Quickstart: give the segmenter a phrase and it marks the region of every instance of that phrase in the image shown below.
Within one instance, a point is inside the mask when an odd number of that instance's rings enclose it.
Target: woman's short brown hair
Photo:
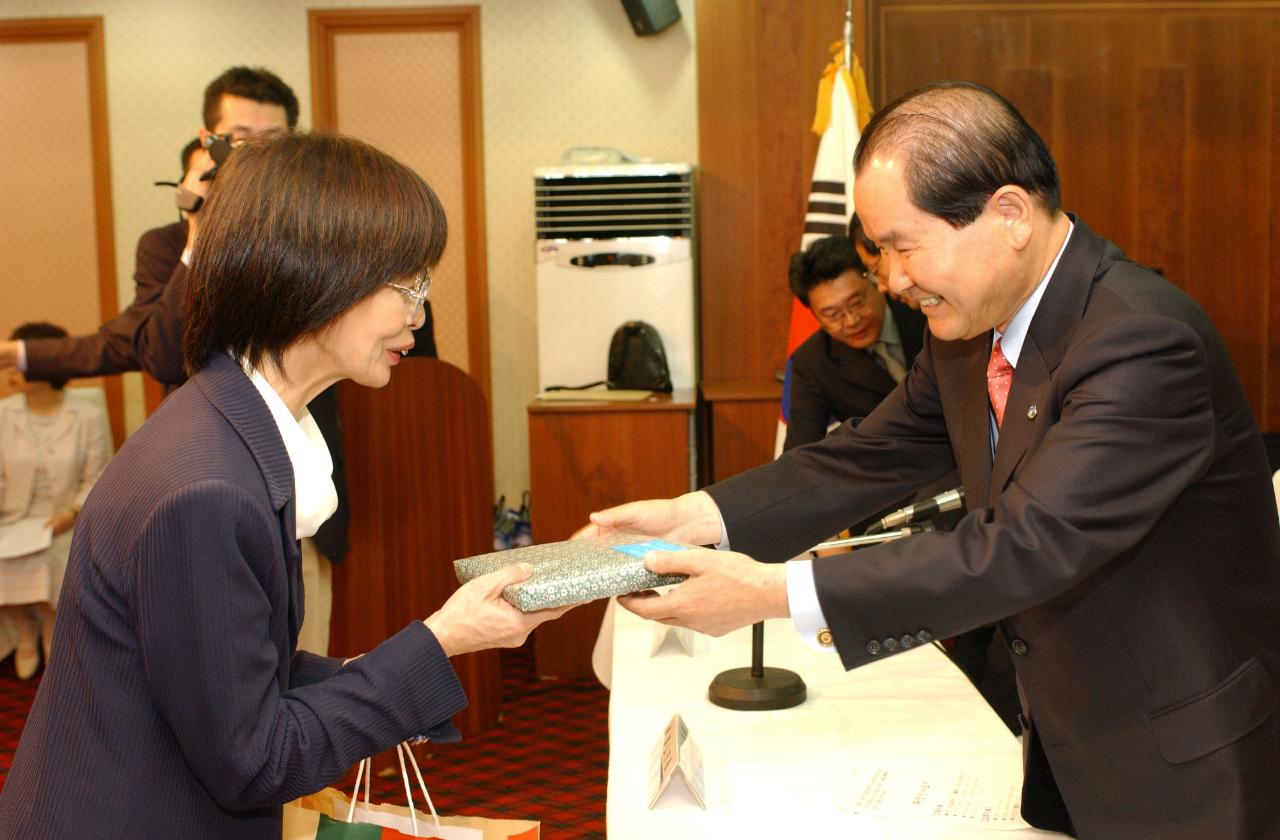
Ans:
[[[420,176],[386,154],[358,140],[326,133],[278,133],[259,136],[237,149],[221,167],[204,210],[188,276],[184,309],[184,358],[190,375],[203,368],[214,353],[225,352],[258,368],[265,355],[279,368],[284,349],[299,339],[320,332],[356,303],[380,289],[385,281],[409,278],[438,264],[447,240],[447,223],[439,199]]]

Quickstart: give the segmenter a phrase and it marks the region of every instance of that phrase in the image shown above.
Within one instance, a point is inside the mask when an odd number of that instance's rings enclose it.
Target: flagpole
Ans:
[[[843,30],[843,62],[846,70],[852,71],[852,64],[854,45],[853,4],[853,0],[846,0],[845,5],[845,12]]]

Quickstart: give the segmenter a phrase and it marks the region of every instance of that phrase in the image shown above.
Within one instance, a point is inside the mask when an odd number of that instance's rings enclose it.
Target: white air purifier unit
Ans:
[[[694,234],[693,168],[688,164],[617,164],[540,168],[535,171],[536,234],[536,281],[540,388],[581,385],[607,378],[607,360],[612,333],[625,322],[639,319],[653,325],[661,336],[674,388],[694,388],[697,381],[697,333]]]

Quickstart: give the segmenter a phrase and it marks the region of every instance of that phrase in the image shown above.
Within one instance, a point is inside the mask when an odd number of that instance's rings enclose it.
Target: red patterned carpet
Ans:
[[[532,644],[517,650],[503,652],[503,722],[498,728],[455,744],[438,745],[431,761],[421,767],[436,807],[442,813],[541,820],[543,838],[603,838],[608,757],[607,712],[609,693],[594,681],[540,681],[533,675]],[[10,767],[21,730],[40,680],[21,682],[14,677],[12,658],[0,661],[0,788]],[[403,789],[398,775],[374,779],[373,794],[379,801],[403,804]]]

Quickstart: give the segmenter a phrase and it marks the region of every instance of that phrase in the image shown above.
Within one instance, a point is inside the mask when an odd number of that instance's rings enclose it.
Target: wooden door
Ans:
[[[7,337],[15,326],[28,321],[53,321],[73,335],[91,332],[118,312],[102,17],[0,20],[0,170],[0,253],[3,257],[3,305],[0,309],[0,338]],[[124,413],[119,376],[76,383],[103,386],[113,435],[117,448],[124,440]]]
[[[428,9],[363,9],[310,11],[313,122],[317,128],[337,131],[367,140],[412,167],[431,185],[443,203],[449,223],[449,244],[435,276],[431,299],[439,357],[470,373],[488,399],[490,390],[487,273],[485,252],[479,11],[475,6]]]

